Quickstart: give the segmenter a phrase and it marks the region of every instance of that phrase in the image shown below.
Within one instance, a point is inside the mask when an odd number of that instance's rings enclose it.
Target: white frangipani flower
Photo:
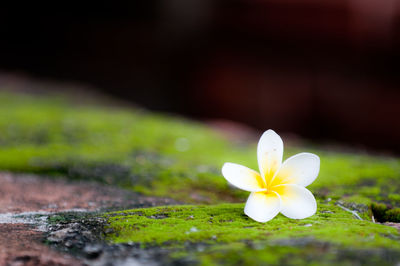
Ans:
[[[320,166],[320,160],[317,155],[309,153],[300,153],[289,158],[282,164],[283,150],[283,142],[279,135],[272,130],[268,130],[263,134],[258,143],[257,152],[258,162],[260,174],[244,166],[232,163],[225,163],[222,169],[222,173],[229,183],[238,188],[251,192],[245,206],[244,213],[251,218],[259,222],[266,222],[272,219],[280,212],[288,218],[297,219],[302,219],[313,215],[316,211],[317,206],[315,198],[309,190],[305,188],[315,180],[318,175]]]

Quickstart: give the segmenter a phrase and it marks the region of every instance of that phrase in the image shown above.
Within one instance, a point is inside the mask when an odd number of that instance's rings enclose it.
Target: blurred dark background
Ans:
[[[269,128],[282,132],[292,132],[313,140],[346,142],[352,145],[362,145],[373,149],[400,152],[400,68],[400,2],[396,0],[206,0],[159,0],[161,1],[101,2],[94,4],[25,4],[2,5],[0,20],[0,69],[4,72],[20,72],[35,76],[63,81],[72,80],[90,84],[106,93],[128,100],[151,109],[176,113],[200,119],[226,119],[241,122],[262,130]]]

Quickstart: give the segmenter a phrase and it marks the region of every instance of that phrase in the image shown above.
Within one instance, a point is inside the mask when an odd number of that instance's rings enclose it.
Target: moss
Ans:
[[[399,223],[400,221],[400,208],[394,208],[387,211],[386,210],[385,217],[384,217],[386,221],[394,222]]]
[[[385,204],[381,203],[372,203],[371,206],[371,210],[374,215],[375,219],[380,222],[388,222],[386,221],[395,222],[400,222],[400,208],[394,208],[390,207]]]
[[[97,219],[98,215],[99,214],[84,212],[59,212],[61,213],[50,214],[47,219],[47,222],[51,225],[56,225],[73,223],[74,222],[84,220],[90,221],[92,219]]]
[[[400,194],[394,193],[390,193],[389,195],[388,193],[388,198],[391,202],[394,205],[398,205],[400,202]]]
[[[344,196],[341,198],[344,202],[348,204],[357,203],[357,204],[365,206],[367,209],[369,205],[370,206],[372,199],[368,197],[363,195],[359,195],[355,194],[355,195],[348,196]]]
[[[306,249],[306,250],[295,247],[285,247],[265,245],[265,247],[259,246],[256,250],[250,248],[246,243],[237,243],[233,244],[229,244],[225,246],[221,246],[215,247],[202,254],[196,254],[201,262],[201,265],[213,265],[217,264],[221,265],[260,265],[260,263],[271,265],[295,265],[300,262],[304,262],[304,258],[307,253],[308,257],[310,253],[310,249]],[[302,261],[299,261],[300,257]]]
[[[180,118],[150,113],[138,109],[77,105],[66,99],[52,97],[42,98],[0,93],[0,100],[0,148],[0,169],[4,170],[66,176],[73,179],[90,179],[131,189],[148,195],[172,197],[180,201],[196,203],[210,203],[243,201],[248,194],[229,187],[220,174],[221,165],[227,161],[236,162],[257,170],[256,155],[256,143],[238,146],[228,142],[202,124]],[[390,201],[395,207],[400,207],[400,201],[394,196],[400,188],[400,161],[396,158],[370,156],[357,154],[337,153],[317,149],[285,147],[285,158],[300,151],[316,152],[321,158],[321,168],[319,178],[309,187],[318,197],[335,199],[350,198],[356,203],[369,204],[373,201],[380,202]]]
[[[398,158],[334,152],[315,147],[285,147],[285,158],[302,151],[314,152],[321,157],[321,169],[318,179],[308,187],[316,195],[319,202],[318,214],[303,220],[290,220],[281,215],[266,224],[256,223],[243,214],[243,204],[230,204],[214,205],[223,202],[243,202],[249,193],[230,187],[220,173],[221,166],[228,161],[242,164],[257,170],[256,142],[238,146],[229,142],[202,124],[180,118],[146,112],[140,109],[77,105],[68,100],[57,97],[42,98],[0,93],[0,170],[36,173],[82,180],[91,180],[130,189],[152,196],[170,197],[186,203],[206,203],[210,206],[192,206],[188,205],[134,210],[106,214],[112,234],[106,236],[111,243],[139,242],[146,246],[161,245],[175,251],[171,255],[172,259],[193,257],[204,265],[223,264],[236,265],[277,264],[318,264],[322,262],[345,265],[360,264],[392,264],[400,260],[399,233],[393,228],[370,222],[371,211],[379,221],[399,221],[400,195],[400,162]],[[48,219],[51,224],[67,223],[72,220],[80,221],[78,217],[68,214],[59,214]],[[358,220],[351,213],[334,204],[358,211],[364,220]]]
[[[360,262],[365,255],[364,251],[378,250],[383,248],[394,251],[397,259],[400,258],[400,236],[396,229],[367,221],[358,220],[350,213],[330,203],[319,202],[318,214],[303,220],[293,220],[280,215],[267,223],[259,223],[252,220],[243,214],[243,204],[226,204],[206,206],[192,206],[188,205],[140,209],[108,213],[106,217],[111,233],[106,236],[109,242],[116,243],[139,242],[144,247],[158,245],[175,250],[171,256],[175,258],[193,256],[204,265],[224,264],[229,265],[252,265],[262,263],[290,265],[307,262],[313,262],[318,264],[318,260],[322,259],[326,262],[338,260],[338,251],[343,252],[351,247],[352,253],[347,255],[351,258],[343,258],[339,259],[342,263],[348,261],[349,266],[354,261]],[[378,260],[380,255],[369,254]],[[156,219],[157,215],[161,215],[162,219]]]
[[[220,194],[232,199],[237,192],[230,190],[224,181],[219,178],[219,169],[223,159],[229,156],[238,157],[250,150],[232,149],[228,143],[203,125],[179,118],[171,118],[131,109],[121,109],[97,107],[72,106],[58,99],[39,99],[14,95],[0,95],[0,112],[7,115],[0,116],[0,169],[13,171],[30,172],[67,176],[74,179],[92,179],[111,184],[115,184],[148,194],[162,196],[171,195],[180,200],[209,202],[215,200],[215,195]],[[190,192],[198,191],[195,195]],[[213,188],[212,193],[208,188]]]
[[[385,220],[386,212],[388,209],[388,208],[385,204],[381,203],[372,203],[371,206],[371,210],[376,220],[380,222],[384,222]]]
[[[344,249],[338,248],[322,243],[309,243],[305,242],[301,246],[273,245],[262,243],[258,243],[252,246],[244,243],[238,243],[225,245],[210,249],[202,253],[196,252],[192,257],[197,256],[200,265],[316,265],[346,265],[350,266],[355,265],[395,265],[399,258],[399,252],[394,250],[374,249]]]
[[[243,214],[243,204],[226,204],[206,206],[184,206],[162,207],[134,210],[140,214],[122,211],[108,214],[108,220],[115,233],[108,236],[109,240],[116,243],[125,242],[137,242],[154,244],[177,243],[183,243],[187,241],[210,243],[220,242],[229,243],[246,240],[276,240],[311,237],[319,241],[327,241],[345,246],[362,247],[400,247],[400,243],[382,235],[391,235],[398,236],[397,230],[367,221],[358,220],[351,214],[332,204],[319,203],[319,210],[317,214],[309,218],[301,220],[293,220],[280,215],[267,223],[257,223]],[[158,214],[163,214],[164,219],[154,219]]]

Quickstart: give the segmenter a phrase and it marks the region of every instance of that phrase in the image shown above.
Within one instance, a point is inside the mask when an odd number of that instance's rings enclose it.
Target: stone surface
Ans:
[[[44,265],[48,266],[53,265],[61,265],[65,266],[72,265],[82,265],[82,262],[68,255],[57,252],[42,243],[43,237],[42,232],[35,231],[35,228],[29,225],[23,224],[0,224],[0,265],[8,265],[12,266],[27,265],[31,266],[38,265]]]
[[[57,212],[69,210],[75,210],[92,211],[107,208],[122,208],[130,206],[147,206],[166,205],[177,202],[169,199],[145,196],[140,195],[134,192],[109,186],[103,185],[93,182],[73,182],[60,178],[49,178],[32,175],[22,174],[0,173],[0,213],[40,212]]]
[[[67,97],[43,97],[0,93],[0,115],[0,133],[0,198],[0,225],[4,229],[0,239],[0,248],[4,250],[0,264],[12,263],[45,265],[66,258],[67,264],[82,263],[93,265],[132,264],[191,265],[195,263],[205,264],[248,265],[265,264],[282,265],[316,263],[322,261],[327,264],[356,265],[393,265],[400,261],[400,235],[394,224],[382,225],[374,222],[398,222],[400,218],[400,160],[395,157],[371,155],[352,151],[307,145],[300,141],[291,142],[284,136],[285,158],[303,151],[317,153],[321,159],[321,169],[318,179],[307,188],[317,197],[318,213],[305,220],[298,221],[279,216],[265,224],[255,223],[243,214],[243,205],[249,193],[232,188],[221,175],[221,166],[228,161],[242,164],[257,170],[256,140],[252,131],[231,123],[221,122],[213,124],[214,131],[204,124],[180,118],[151,113],[135,108],[76,103]],[[180,203],[174,207],[150,207]],[[15,239],[15,245],[8,245],[8,239]],[[32,249],[25,242],[32,242]]]
[[[82,265],[84,262],[82,258],[78,259],[52,249],[43,243],[45,239],[45,232],[49,230],[46,220],[51,213],[70,211],[86,212],[109,208],[113,209],[131,206],[146,206],[167,205],[175,202],[169,199],[143,196],[136,193],[91,182],[73,182],[63,179],[53,179],[31,175],[4,173],[0,173],[0,265]],[[62,242],[72,231],[68,227],[54,232],[48,237],[47,241]],[[85,250],[93,256],[94,250]]]

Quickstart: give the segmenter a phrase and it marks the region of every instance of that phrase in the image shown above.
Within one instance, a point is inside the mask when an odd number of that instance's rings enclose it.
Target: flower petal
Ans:
[[[241,189],[252,192],[262,191],[265,190],[264,186],[264,182],[260,176],[257,172],[248,168],[244,166],[232,163],[225,163],[222,168],[222,173],[226,180],[231,184]]]
[[[319,172],[320,166],[320,160],[318,156],[314,154],[310,153],[300,153],[289,158],[284,162],[271,183],[271,186],[283,184],[296,184],[305,187],[312,183],[317,177]]]
[[[281,200],[278,194],[274,192],[269,193],[261,192],[254,192],[250,194],[250,195],[246,203],[244,211],[245,214],[254,220],[258,222],[266,222],[270,220],[276,216],[279,212],[281,208]]]
[[[268,130],[264,132],[259,141],[257,149],[257,155],[258,161],[261,177],[265,180],[268,185],[272,178],[281,165],[283,154],[283,142],[279,135],[272,130]]]
[[[282,206],[281,211],[282,214],[289,218],[296,219],[302,219],[311,216],[316,213],[317,204],[315,199],[311,192],[307,189],[301,186],[290,184],[286,185],[282,185],[276,186],[272,188],[281,198],[281,202]]]

